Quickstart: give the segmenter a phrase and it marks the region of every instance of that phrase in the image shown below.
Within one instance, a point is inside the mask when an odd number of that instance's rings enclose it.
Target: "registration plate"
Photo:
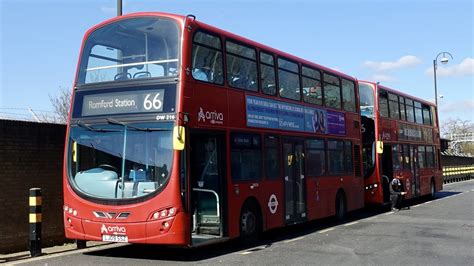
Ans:
[[[128,237],[125,235],[102,235],[102,241],[109,242],[118,242],[127,243],[128,241]]]

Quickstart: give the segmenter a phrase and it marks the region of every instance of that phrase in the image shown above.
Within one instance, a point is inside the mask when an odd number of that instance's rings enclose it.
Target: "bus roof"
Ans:
[[[376,83],[376,82],[361,80],[358,81],[362,83],[367,83],[383,89],[390,92],[397,94],[401,96],[407,97],[414,100],[418,101],[426,105],[433,106],[435,107],[435,104],[429,101],[424,100],[419,98],[402,92],[385,86]]]
[[[210,25],[199,21],[196,18],[195,22],[199,27],[217,34],[246,44],[268,52],[273,53],[287,59],[299,62],[307,66],[314,67],[329,73],[335,74],[350,80],[357,81],[357,79],[353,76],[348,75],[338,71],[292,55],[260,43],[251,40],[246,38],[229,32]],[[121,16],[118,16],[107,20],[94,26],[86,32],[83,42],[84,43],[86,37],[93,31],[101,27],[110,23],[124,19],[145,16],[158,16],[167,17],[175,20],[181,23],[181,26],[184,26],[184,21],[186,16],[167,13],[161,12],[140,12],[138,13],[132,13]]]

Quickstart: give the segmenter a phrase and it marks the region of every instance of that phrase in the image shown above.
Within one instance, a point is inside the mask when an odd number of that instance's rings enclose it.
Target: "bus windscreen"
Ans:
[[[79,75],[77,81],[77,85],[111,81],[119,81],[163,77],[173,77],[178,75],[179,41],[179,29],[177,24],[173,21],[169,19],[153,17],[141,17],[135,18],[125,19],[102,27],[92,32],[88,37],[84,45],[80,63]]]

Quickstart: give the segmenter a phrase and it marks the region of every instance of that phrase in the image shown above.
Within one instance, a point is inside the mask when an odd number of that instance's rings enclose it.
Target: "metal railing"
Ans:
[[[474,176],[474,165],[458,165],[456,166],[447,166],[443,167],[443,182],[446,183],[458,182],[460,181],[469,180],[473,178]]]

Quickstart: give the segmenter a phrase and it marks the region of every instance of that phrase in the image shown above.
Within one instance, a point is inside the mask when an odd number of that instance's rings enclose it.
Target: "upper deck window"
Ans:
[[[354,112],[356,111],[355,89],[355,85],[353,81],[345,80],[347,79],[342,79],[342,96],[343,106],[344,110]]]
[[[179,44],[179,29],[176,23],[170,19],[154,17],[141,17],[121,20],[104,26],[92,32],[88,37],[83,48],[83,53],[81,59],[79,74],[77,81],[77,85],[111,81],[118,81],[147,78],[177,76],[178,72]]]
[[[226,41],[226,47],[227,77],[228,86],[254,91],[258,91],[257,72],[256,52],[255,49],[251,48],[235,43],[231,41]]]
[[[432,125],[431,121],[431,117],[430,108],[428,105],[422,105],[423,119],[423,124],[428,125]]]
[[[279,92],[281,97],[295,100],[300,100],[301,96],[300,90],[299,69],[298,64],[278,57],[278,68],[279,88]]]
[[[388,95],[389,101],[389,105],[390,117],[396,119],[400,119],[400,115],[399,100],[398,95],[397,95],[390,93]]]
[[[322,98],[321,75],[318,69],[317,70],[303,66],[302,69],[303,94],[303,98],[305,102],[311,103],[319,105],[322,105]]]
[[[411,122],[415,122],[415,117],[414,106],[413,100],[406,98],[406,113],[407,121]]]
[[[415,120],[417,124],[423,124],[423,118],[422,107],[420,102],[415,101],[414,103],[415,111]]]
[[[221,47],[221,41],[219,37],[200,31],[195,34],[193,41],[192,64],[192,75],[194,79],[207,82],[219,84],[223,84],[223,63]]]
[[[341,84],[339,78],[336,76],[331,75],[325,73],[323,76],[324,84],[324,104],[325,106],[334,108],[341,109]]]
[[[388,102],[388,93],[384,90],[379,90],[379,108],[380,116],[383,117],[389,117]]]
[[[275,65],[273,55],[262,52],[260,54],[260,70],[261,86],[263,93],[271,95],[275,95],[276,93],[276,84]]]
[[[400,119],[402,120],[406,120],[405,103],[405,98],[401,96],[399,96],[400,110]]]

